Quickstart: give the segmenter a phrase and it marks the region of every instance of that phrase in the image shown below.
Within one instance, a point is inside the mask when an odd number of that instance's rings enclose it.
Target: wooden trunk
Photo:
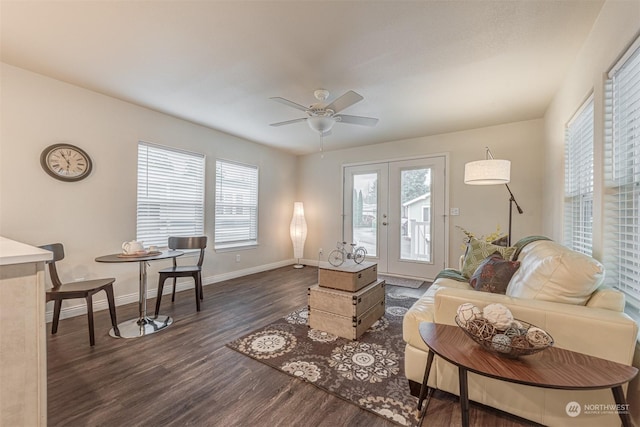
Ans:
[[[321,287],[317,285],[310,287],[308,292],[309,296],[309,310],[318,310],[348,317],[358,317],[362,315],[373,306],[380,301],[385,299],[385,280],[379,280],[363,288],[356,292],[350,292]]]
[[[358,291],[354,292],[332,289],[315,285],[309,288],[309,320],[308,325],[312,328],[331,333],[347,339],[357,339],[374,323],[384,314],[385,304],[385,280],[375,280]],[[366,270],[372,266],[365,266]]]
[[[365,262],[360,264],[350,263],[346,263],[339,267],[335,267],[327,262],[322,262],[319,264],[318,277],[318,283],[320,287],[330,288],[335,289],[352,292],[356,292],[364,287],[377,280],[377,264],[372,262]]]
[[[356,340],[366,332],[376,321],[382,317],[385,311],[385,301],[381,300],[359,317],[355,317],[343,316],[336,314],[319,310],[309,310],[309,327],[327,332],[347,339]]]

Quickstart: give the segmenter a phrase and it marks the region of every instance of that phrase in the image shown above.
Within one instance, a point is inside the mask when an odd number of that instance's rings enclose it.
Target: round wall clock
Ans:
[[[43,168],[49,175],[57,179],[68,182],[77,181],[84,179],[91,173],[92,167],[92,161],[88,154],[83,150],[73,145],[66,143],[54,144],[44,149],[41,154],[40,161]]]

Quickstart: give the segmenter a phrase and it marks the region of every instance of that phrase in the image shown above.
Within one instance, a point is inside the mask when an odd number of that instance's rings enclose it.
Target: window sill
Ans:
[[[260,245],[256,242],[251,242],[249,243],[227,244],[216,245],[214,248],[216,252],[229,252],[234,251],[249,250],[257,248]]]

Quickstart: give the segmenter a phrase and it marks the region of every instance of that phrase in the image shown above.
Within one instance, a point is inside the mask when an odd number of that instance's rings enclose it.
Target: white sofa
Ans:
[[[595,260],[551,241],[535,241],[524,246],[518,256],[521,265],[509,282],[506,295],[477,291],[465,282],[440,277],[412,307],[404,317],[403,336],[406,343],[405,358],[405,371],[414,392],[423,378],[428,349],[419,335],[418,326],[422,321],[454,325],[457,306],[470,302],[481,308],[491,303],[500,303],[508,307],[516,318],[529,322],[548,331],[555,339],[555,346],[630,365],[633,359],[638,332],[637,323],[623,313],[624,295],[616,290],[600,286],[604,273],[602,266]],[[568,403],[574,401],[580,404],[615,404],[610,390],[579,391],[552,390],[508,383],[470,373],[468,379],[470,400],[493,407],[541,424],[552,426],[620,426],[618,414],[606,413],[582,414],[573,418],[568,416],[565,409]],[[436,356],[429,380],[429,386],[458,395],[458,371],[454,366]]]

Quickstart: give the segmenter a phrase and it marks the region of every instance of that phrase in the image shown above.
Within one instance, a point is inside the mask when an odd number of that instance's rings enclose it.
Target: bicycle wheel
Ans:
[[[360,248],[356,248],[353,254],[353,258],[356,263],[358,264],[362,263],[365,259],[366,255],[366,251],[367,250],[362,247],[358,247]]]
[[[334,250],[330,252],[328,259],[329,263],[334,266],[338,267],[343,264],[345,260],[344,257],[344,252],[336,249],[334,249]]]

